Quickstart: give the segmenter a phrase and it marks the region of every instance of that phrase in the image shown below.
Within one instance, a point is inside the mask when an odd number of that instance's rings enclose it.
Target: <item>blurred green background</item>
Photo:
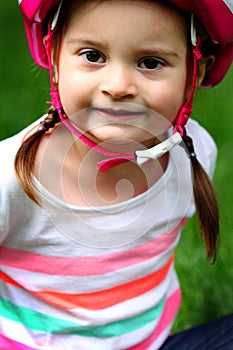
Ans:
[[[194,117],[200,121],[209,131],[215,139],[219,150],[219,154],[214,182],[219,202],[221,218],[221,245],[216,263],[212,265],[206,261],[204,243],[200,240],[195,218],[190,220],[184,231],[177,253],[177,267],[182,286],[183,298],[181,309],[174,327],[175,331],[233,312],[233,181],[233,66],[228,75],[220,85],[210,90],[202,90],[197,93],[194,109]],[[20,13],[16,1],[0,1],[0,67],[1,71],[0,100],[1,107],[0,130],[0,140],[13,135],[45,112],[47,108],[46,102],[49,98],[48,83],[48,73],[36,67],[30,56],[26,40]]]

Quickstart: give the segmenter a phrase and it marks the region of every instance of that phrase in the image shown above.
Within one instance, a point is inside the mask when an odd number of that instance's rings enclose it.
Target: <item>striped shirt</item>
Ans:
[[[80,207],[68,205],[54,196],[39,184],[43,199],[43,208],[36,205],[29,199],[18,185],[14,176],[13,165],[14,155],[26,131],[0,143],[1,164],[3,164],[0,180],[1,211],[0,218],[0,349],[40,349],[115,350],[126,349],[135,350],[158,349],[168,336],[180,306],[181,294],[174,266],[174,252],[180,237],[180,231],[187,218],[193,215],[194,211],[190,167],[189,160],[183,148],[178,146],[171,151],[168,166],[164,175],[147,191],[130,200],[106,207]],[[194,140],[195,150],[207,172],[212,176],[216,154],[215,144],[205,130],[191,120],[188,125],[188,133]]]

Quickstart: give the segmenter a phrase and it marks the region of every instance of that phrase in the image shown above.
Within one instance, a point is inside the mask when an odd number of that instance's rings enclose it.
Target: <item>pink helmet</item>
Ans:
[[[222,80],[230,66],[233,58],[233,0],[169,0],[180,8],[186,11],[191,12],[203,23],[216,48],[216,59],[214,64],[210,71],[208,71],[202,84],[203,87],[210,87],[216,85]],[[48,64],[46,52],[43,41],[43,22],[51,10],[57,6],[61,0],[18,0],[22,12],[28,40],[31,53],[33,58],[38,65],[43,68],[48,69]]]

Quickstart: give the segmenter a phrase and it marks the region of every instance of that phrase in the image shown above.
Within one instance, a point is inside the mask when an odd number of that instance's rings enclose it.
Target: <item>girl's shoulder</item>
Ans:
[[[214,172],[217,155],[217,149],[216,144],[213,138],[207,130],[196,121],[192,119],[190,119],[187,124],[186,131],[187,129],[187,134],[192,138],[195,151],[196,154],[198,159],[210,177],[212,177]]]
[[[213,138],[210,134],[200,123],[195,120],[191,118],[190,118],[188,122],[186,127],[187,133],[191,138],[192,136],[193,140],[198,139],[200,142],[200,140],[210,147],[214,147],[216,148],[215,142]]]
[[[12,159],[13,156],[13,160],[17,151],[26,135],[27,135],[38,125],[41,120],[43,120],[44,116],[43,116],[32,123],[20,131],[16,134],[5,139],[0,141],[0,163],[3,168],[5,162],[9,163]]]
[[[2,188],[8,184],[16,181],[15,177],[14,168],[14,160],[17,152],[24,138],[32,129],[36,127],[40,121],[42,119],[40,118],[16,134],[5,139],[1,141],[0,142],[0,162],[1,166],[0,179],[0,184],[1,188]]]
[[[33,128],[37,125],[39,121],[38,120],[33,123],[15,135],[8,138],[0,142],[0,162],[1,166],[0,179],[0,244],[6,238],[9,233],[9,229],[14,223],[18,222],[19,218],[24,218],[29,216],[31,212],[32,203],[24,192],[19,185],[16,178],[14,168],[14,162],[15,156],[25,136]]]

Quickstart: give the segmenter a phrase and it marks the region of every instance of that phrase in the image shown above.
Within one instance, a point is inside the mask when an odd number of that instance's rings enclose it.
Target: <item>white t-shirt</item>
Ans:
[[[137,350],[158,349],[167,337],[179,308],[181,297],[179,285],[174,267],[174,251],[179,240],[181,228],[187,219],[193,215],[195,210],[193,202],[190,161],[184,149],[178,146],[171,150],[167,169],[162,177],[147,191],[128,201],[104,207],[79,207],[67,204],[50,193],[37,182],[42,195],[43,208],[31,201],[19,186],[16,180],[13,166],[15,154],[25,134],[25,130],[19,134],[0,143],[0,160],[1,164],[0,183],[0,348],[11,346],[16,349],[23,345],[30,349],[108,350],[127,349]],[[197,157],[212,178],[216,157],[216,147],[211,137],[197,122],[190,120],[187,126],[187,134],[192,137]]]

